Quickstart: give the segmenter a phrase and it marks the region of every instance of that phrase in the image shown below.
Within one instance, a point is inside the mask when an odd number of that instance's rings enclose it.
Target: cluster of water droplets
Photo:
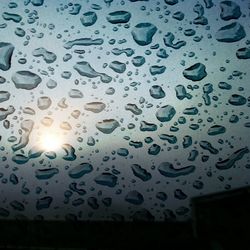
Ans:
[[[250,171],[249,144],[250,137],[249,128],[250,87],[249,82],[250,53],[249,26],[250,6],[248,1],[176,0],[136,0],[70,1],[24,0],[24,1],[1,1],[0,82],[0,181],[1,188],[0,217],[11,218],[88,220],[180,220],[190,218],[190,198],[212,192],[230,189],[249,184]]]

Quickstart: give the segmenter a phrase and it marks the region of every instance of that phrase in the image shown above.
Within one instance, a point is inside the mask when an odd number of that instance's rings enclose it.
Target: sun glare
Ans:
[[[54,151],[58,150],[61,146],[62,144],[62,140],[59,134],[48,132],[47,133],[43,133],[41,136],[41,141],[40,139],[42,149],[46,151]]]

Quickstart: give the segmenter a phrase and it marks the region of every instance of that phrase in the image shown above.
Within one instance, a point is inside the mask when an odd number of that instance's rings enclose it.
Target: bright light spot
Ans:
[[[59,149],[60,148],[62,144],[62,140],[59,134],[48,132],[47,133],[43,133],[41,136],[40,143],[42,149],[46,151],[55,151]]]

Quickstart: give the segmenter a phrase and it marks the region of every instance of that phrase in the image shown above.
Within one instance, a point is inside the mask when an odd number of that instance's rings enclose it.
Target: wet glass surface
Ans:
[[[94,1],[90,0],[74,1],[25,0],[21,1],[1,1],[0,82],[0,217],[5,218],[104,220],[137,220],[161,221],[167,219],[187,220],[191,214],[190,198],[211,193],[249,185],[250,171],[249,153],[250,61],[249,19],[250,9],[249,1],[182,0],[106,0]]]

